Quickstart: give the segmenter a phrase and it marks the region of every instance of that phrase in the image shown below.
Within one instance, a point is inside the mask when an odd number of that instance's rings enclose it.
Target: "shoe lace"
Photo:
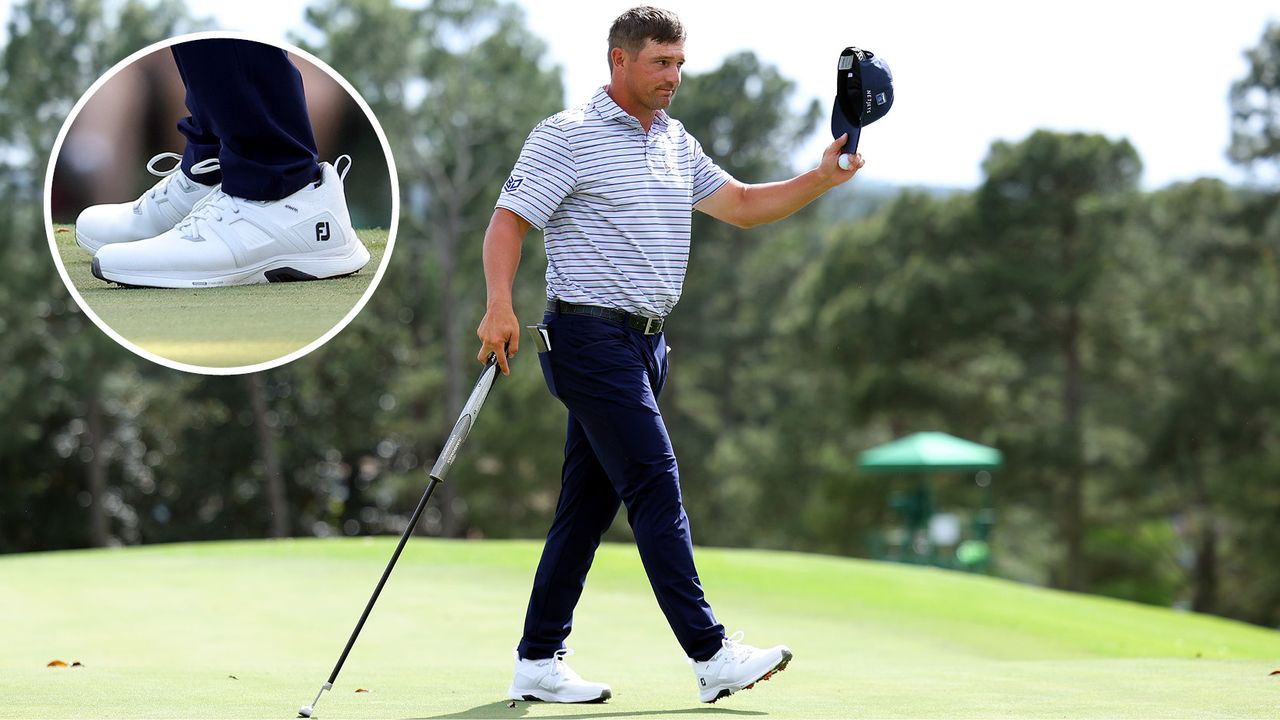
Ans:
[[[333,163],[334,170],[339,175],[339,180],[345,183],[345,178],[353,163],[351,156],[347,154],[343,154],[336,158]]]
[[[146,169],[153,175],[167,179],[152,188],[149,192],[144,194],[135,204],[134,209],[137,210],[146,197],[154,198],[158,195],[167,194],[170,185],[174,177],[182,177],[179,172],[183,156],[176,153],[166,152],[155,155],[147,162]],[[211,158],[191,165],[191,174],[196,175],[212,173],[220,169],[220,161],[216,158]],[[167,169],[159,169],[158,163],[171,159],[175,164]]]
[[[582,681],[581,677],[565,662],[565,658],[570,655],[574,654],[574,650],[567,648],[563,648],[553,653],[551,674],[560,676],[571,681]]]
[[[192,240],[200,239],[198,221],[222,221],[224,212],[239,214],[242,200],[226,193],[220,187],[196,204],[188,215],[177,226],[184,239]],[[350,155],[343,155],[336,159],[334,165],[340,181],[344,181],[352,163]],[[212,172],[221,166],[216,158],[203,161],[192,166],[191,170],[193,174],[202,174]],[[152,166],[154,162],[166,155],[181,159],[181,156],[173,153],[165,153],[155,156],[148,165],[149,170],[156,173]],[[564,649],[556,654],[558,659],[562,653],[572,654],[572,650]],[[175,172],[178,165],[163,174],[171,174]],[[259,201],[245,201],[261,205],[266,203]],[[167,192],[167,184],[163,191]],[[564,665],[562,659],[558,663]]]
[[[728,653],[727,661],[742,662],[749,658],[753,651],[752,647],[742,643],[744,636],[744,632],[739,630],[722,640],[722,644],[724,651]]]
[[[241,211],[239,199],[222,191],[219,187],[195,205],[192,210],[177,226],[181,233],[183,238],[189,240],[196,240],[200,238],[198,222],[222,221],[224,212],[238,215]]]

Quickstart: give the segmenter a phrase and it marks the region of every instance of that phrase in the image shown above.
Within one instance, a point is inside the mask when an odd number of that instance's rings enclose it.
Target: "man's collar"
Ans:
[[[602,119],[636,119],[618,105],[614,99],[609,95],[603,85],[596,92],[592,99],[591,104],[600,115]],[[660,127],[666,127],[668,123],[668,116],[665,110],[659,110],[655,113],[654,124]]]
[[[606,91],[606,87],[602,86],[597,91],[592,100],[593,106],[603,119],[610,119],[630,117],[616,102]]]

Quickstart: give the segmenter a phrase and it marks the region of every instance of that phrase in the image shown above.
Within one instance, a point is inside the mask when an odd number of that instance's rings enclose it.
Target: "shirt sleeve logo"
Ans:
[[[515,192],[522,185],[524,178],[512,175],[503,185],[503,192]]]

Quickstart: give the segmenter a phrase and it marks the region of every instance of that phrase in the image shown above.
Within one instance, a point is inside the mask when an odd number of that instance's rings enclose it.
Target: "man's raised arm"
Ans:
[[[696,205],[696,209],[720,220],[742,228],[774,222],[790,215],[808,204],[830,189],[846,182],[863,166],[864,161],[860,153],[852,155],[850,169],[844,170],[837,163],[847,137],[843,135],[835,139],[826,149],[818,167],[786,181],[756,184],[745,184],[732,179],[711,195]]]

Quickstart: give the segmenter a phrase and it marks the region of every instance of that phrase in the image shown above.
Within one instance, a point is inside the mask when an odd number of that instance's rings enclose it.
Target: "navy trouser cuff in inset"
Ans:
[[[301,75],[282,49],[252,41],[232,39],[204,39],[177,44],[170,48],[187,91],[186,104],[191,116],[179,122],[178,129],[189,140],[181,166],[185,174],[198,182],[209,183],[216,175],[191,175],[191,165],[216,156],[220,161],[222,189],[226,194],[253,200],[277,200],[294,193],[320,177],[318,154],[307,110]]]
[[[188,139],[180,165],[181,171],[193,182],[212,186],[224,181],[220,167],[197,174],[192,173],[192,166],[209,159],[218,159],[221,145],[217,137],[208,132],[191,116],[178,121],[178,129]]]
[[[535,577],[519,652],[523,659],[543,659],[561,648],[572,626],[572,616],[601,537],[610,525],[620,504],[625,504],[640,556],[659,605],[687,656],[704,661],[720,649],[725,634],[706,601],[694,563],[689,522],[682,505],[675,455],[656,401],[666,381],[667,365],[664,335],[648,336],[598,318],[550,313],[545,318],[551,337],[551,351],[539,354],[548,387],[570,410],[560,499]]]

